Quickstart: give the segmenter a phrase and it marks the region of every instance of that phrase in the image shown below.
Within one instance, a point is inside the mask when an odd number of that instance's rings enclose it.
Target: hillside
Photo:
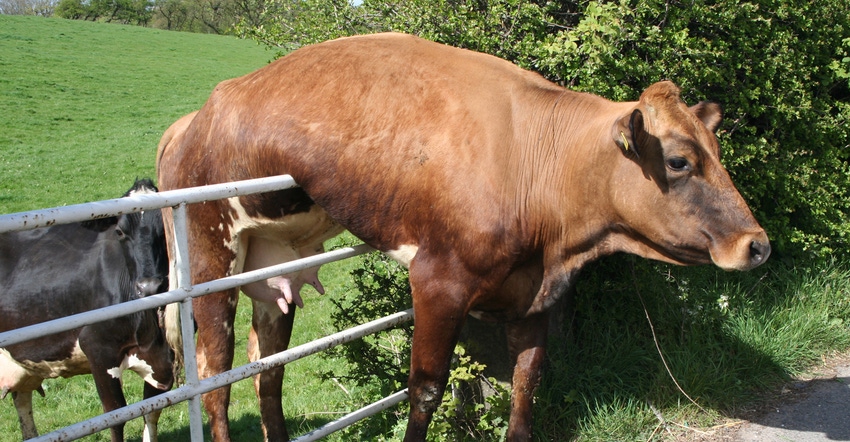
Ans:
[[[121,195],[137,176],[153,176],[156,145],[163,131],[177,118],[200,107],[218,82],[253,71],[270,61],[272,54],[251,41],[221,36],[172,32],[129,26],[39,17],[0,15],[0,128],[0,214],[117,197]]]

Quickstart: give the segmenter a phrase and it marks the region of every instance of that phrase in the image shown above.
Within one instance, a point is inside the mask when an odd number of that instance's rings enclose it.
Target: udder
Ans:
[[[242,291],[254,300],[277,304],[284,314],[288,313],[291,306],[303,307],[304,303],[300,293],[301,288],[308,284],[314,287],[319,293],[324,294],[324,289],[318,278],[318,267],[314,267],[295,272],[282,275],[242,286]],[[243,268],[245,272],[321,253],[325,250],[321,243],[296,248],[284,241],[276,241],[272,239],[260,237],[253,237],[248,240],[248,245]]]

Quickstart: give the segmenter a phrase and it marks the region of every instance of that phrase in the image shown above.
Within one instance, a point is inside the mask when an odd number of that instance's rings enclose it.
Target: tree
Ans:
[[[151,18],[151,3],[147,0],[61,0],[55,11],[56,15],[63,18],[111,22],[146,26]]]
[[[52,16],[57,3],[57,0],[0,0],[0,14],[11,15],[31,15]]]
[[[258,25],[256,18],[263,9],[264,0],[156,0],[153,10],[152,26],[163,29],[205,33],[230,34],[235,33],[235,25],[243,20],[247,23]]]

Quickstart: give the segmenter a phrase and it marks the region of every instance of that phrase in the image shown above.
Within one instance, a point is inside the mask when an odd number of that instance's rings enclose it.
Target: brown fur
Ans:
[[[672,82],[652,84],[637,102],[615,103],[593,95],[572,92],[497,58],[395,33],[341,39],[303,48],[251,74],[221,83],[178,141],[176,137],[159,164],[160,186],[169,189],[288,173],[334,221],[380,251],[391,252],[408,245],[419,248],[409,265],[416,319],[409,384],[411,411],[406,440],[422,440],[446,383],[452,350],[468,312],[508,322],[509,340],[516,363],[509,440],[530,439],[532,397],[545,355],[547,309],[568,289],[582,265],[604,255],[623,251],[680,265],[714,263],[726,269],[747,269],[763,263],[770,251],[768,241],[720,163],[714,131],[721,120],[718,106],[704,103],[688,109]],[[228,275],[234,255],[223,248],[214,227],[235,217],[225,203],[210,203],[190,208],[193,277],[199,281]],[[227,367],[232,359],[232,342],[212,338],[216,324],[232,320],[234,310],[227,302],[233,295],[211,296],[198,311],[199,351],[207,363],[207,375]],[[216,440],[226,440],[226,392],[204,399]],[[279,206],[280,220],[322,215],[291,204]],[[270,202],[242,198],[246,212],[270,216]],[[263,424],[282,428],[282,418],[263,409]],[[338,230],[331,227],[303,233],[315,241]],[[270,440],[287,433],[266,431]]]

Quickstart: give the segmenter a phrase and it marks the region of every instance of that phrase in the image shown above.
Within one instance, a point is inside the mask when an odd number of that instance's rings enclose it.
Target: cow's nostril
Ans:
[[[750,259],[752,267],[755,267],[760,265],[766,261],[770,254],[771,248],[769,243],[765,243],[758,241],[752,241],[750,248]]]

